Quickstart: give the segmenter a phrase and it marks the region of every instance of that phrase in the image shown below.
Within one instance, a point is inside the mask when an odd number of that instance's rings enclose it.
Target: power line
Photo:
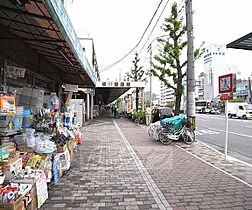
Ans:
[[[149,40],[149,39],[152,34],[160,19],[169,1],[170,0],[167,0],[167,1],[164,7],[157,20],[154,26],[147,39],[141,50],[139,54],[141,54],[141,53]]]
[[[140,39],[133,49],[132,49],[125,55],[120,59],[114,63],[112,64],[111,64],[100,71],[101,72],[103,72],[109,69],[117,64],[123,60],[133,52],[138,46],[142,40],[144,36],[152,22],[156,14],[159,9],[161,4],[164,1],[162,0],[161,0],[152,17],[151,20],[150,20],[148,25],[145,30]]]

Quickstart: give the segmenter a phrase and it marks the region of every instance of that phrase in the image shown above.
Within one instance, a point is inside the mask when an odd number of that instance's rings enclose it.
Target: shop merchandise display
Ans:
[[[40,208],[48,197],[48,187],[59,181],[66,171],[70,170],[71,161],[74,156],[74,152],[76,152],[77,144],[81,142],[81,135],[78,126],[74,123],[73,106],[68,105],[65,113],[60,113],[60,101],[56,94],[52,93],[44,103],[44,107],[35,113],[29,107],[15,106],[15,93],[0,93],[0,185],[0,210],[4,209],[15,210],[27,209],[31,210]]]

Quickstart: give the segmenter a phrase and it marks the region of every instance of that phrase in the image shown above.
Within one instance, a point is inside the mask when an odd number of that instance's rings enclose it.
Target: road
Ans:
[[[231,156],[246,162],[252,164],[252,120],[229,119],[229,135],[228,154]],[[221,115],[198,114],[196,117],[196,122],[197,126],[196,133],[196,138],[201,141],[213,147],[223,153],[224,153],[225,137],[225,116]]]

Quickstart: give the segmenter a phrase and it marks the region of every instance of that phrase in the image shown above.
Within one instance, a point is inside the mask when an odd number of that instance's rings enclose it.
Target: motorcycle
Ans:
[[[148,131],[149,136],[157,140],[166,145],[170,144],[172,141],[181,139],[187,144],[192,144],[195,140],[195,136],[194,129],[191,124],[187,121],[185,116],[181,115],[178,115],[173,117],[164,119],[155,123],[152,123],[149,128]]]

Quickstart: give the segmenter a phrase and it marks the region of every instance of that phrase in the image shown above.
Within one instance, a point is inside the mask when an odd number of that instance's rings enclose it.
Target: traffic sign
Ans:
[[[219,76],[219,93],[233,93],[235,90],[235,81],[236,83],[235,79],[235,77],[236,79],[235,74],[225,74],[227,75]]]

